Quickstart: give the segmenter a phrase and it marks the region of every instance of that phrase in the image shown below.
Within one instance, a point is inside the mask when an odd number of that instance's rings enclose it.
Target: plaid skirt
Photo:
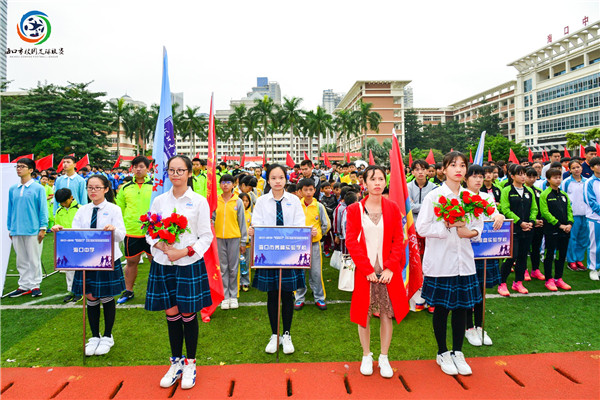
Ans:
[[[120,260],[115,260],[114,271],[85,271],[86,279],[85,286],[86,294],[91,294],[94,298],[111,297],[116,296],[122,293],[125,289],[125,282]],[[82,271],[75,271],[75,273],[72,287],[72,291],[75,295],[82,296],[83,294],[83,275]]]
[[[279,289],[279,269],[255,269],[255,272],[252,286],[263,292],[274,291]],[[282,284],[282,291],[295,291],[298,289],[306,287],[305,280],[305,269],[283,269],[281,278]]]
[[[180,313],[189,313],[200,312],[202,308],[212,305],[212,301],[207,273],[203,259],[201,259],[193,264],[184,266],[170,265],[162,265],[152,261],[149,274],[145,304],[145,309],[151,311],[159,311],[168,309],[177,306]]]
[[[468,309],[473,308],[475,304],[482,302],[482,297],[477,278],[474,274],[466,276],[434,277],[425,276],[422,289],[422,298],[431,306],[440,306],[452,310],[462,308]]]
[[[485,288],[493,288],[501,283],[501,277],[499,267],[499,259],[488,259],[486,266],[486,277]],[[483,285],[483,280],[484,260],[475,260],[478,281],[481,288]]]

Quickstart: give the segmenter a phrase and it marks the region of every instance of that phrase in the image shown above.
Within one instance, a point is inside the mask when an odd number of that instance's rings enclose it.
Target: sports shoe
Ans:
[[[305,305],[304,301],[299,300],[294,303],[294,309],[297,310],[301,310],[304,306]]]
[[[31,293],[32,297],[38,297],[42,296],[42,293],[40,289],[39,288],[35,288],[31,290]]]
[[[122,294],[120,298],[117,300],[117,304],[122,304],[134,298],[134,293],[133,291],[125,290]]]
[[[277,336],[276,334],[272,334],[268,344],[267,345],[264,352],[272,354],[276,352],[277,350]]]
[[[390,364],[389,365],[389,360],[387,355],[380,355],[378,360],[378,364],[380,371],[380,375],[385,378],[392,378],[393,376],[393,370]]]
[[[512,290],[516,291],[522,294],[528,294],[528,290],[524,287],[521,281],[514,281],[512,285]]]
[[[565,281],[561,278],[554,280],[555,286],[561,289],[566,290],[571,290],[571,286],[564,282]]]
[[[566,267],[572,271],[577,271],[579,270],[577,264],[574,262],[570,262],[566,265],[568,266]]]
[[[72,301],[72,302],[76,303],[82,300],[83,297],[80,295],[74,295]]]
[[[481,336],[482,335],[478,334],[477,330],[474,326],[473,328],[467,329],[465,333],[466,338],[470,344],[477,347],[482,346]]]
[[[362,375],[368,376],[372,375],[373,371],[373,353],[369,353],[367,356],[363,356],[360,368],[360,371]]]
[[[172,386],[181,376],[183,371],[183,367],[184,357],[180,358],[181,357],[171,357],[170,359],[171,365],[168,371],[162,378],[159,385],[163,388],[167,388]]]
[[[31,294],[32,292],[31,290],[27,290],[18,288],[12,292],[10,292],[7,296],[11,298],[19,297],[25,295]]]
[[[188,389],[192,388],[195,384],[196,378],[196,360],[194,359],[185,358],[184,362],[183,371],[181,379],[181,389]]]
[[[428,306],[427,310],[429,314],[433,314],[435,309],[435,307],[433,306]]]
[[[500,295],[505,297],[509,297],[510,295],[510,293],[507,288],[507,284],[506,283],[502,283],[498,285],[498,289],[497,290]]]
[[[85,346],[85,355],[87,356],[91,356],[95,355],[95,352],[100,342],[101,338],[97,337],[93,337],[88,340],[88,341]]]
[[[100,340],[98,345],[94,353],[96,355],[104,355],[108,353],[113,345],[114,345],[114,340],[112,335],[109,337],[103,336]]]
[[[72,302],[75,297],[75,295],[71,292],[70,292],[63,298],[63,302],[66,303]]]
[[[470,367],[466,361],[464,355],[461,351],[455,351],[451,353],[451,358],[455,365],[457,370],[460,375],[471,375],[472,371]]]
[[[490,337],[488,336],[487,331],[484,331],[484,335],[483,344],[489,346],[491,346],[493,343]],[[477,334],[480,339],[481,337],[482,327],[477,327]]]
[[[531,276],[533,278],[544,281],[545,280],[545,276],[543,275],[539,269],[536,269],[532,271]]]
[[[600,279],[598,270],[590,270],[589,276],[591,280],[595,281],[599,281]],[[16,297],[15,295],[14,297]]]
[[[294,353],[295,350],[291,339],[291,335],[286,331],[284,334],[282,339],[283,351],[284,354],[290,354]]]
[[[317,300],[315,303],[316,307],[320,309],[321,310],[327,310],[327,306],[324,300]]]
[[[242,291],[244,292],[248,292],[249,290],[249,286],[247,285],[242,285]]]
[[[232,309],[237,309],[239,308],[239,304],[237,298],[233,298],[229,299],[229,308]]]
[[[224,310],[228,310],[230,307],[230,299],[224,299],[221,303],[221,309]]]
[[[449,375],[457,375],[458,371],[456,366],[452,359],[450,351],[447,351],[443,353],[436,356],[436,362],[441,368],[443,372]]]
[[[552,279],[548,279],[545,283],[545,286],[548,290],[552,291],[556,291],[558,290],[555,283],[555,280],[551,278]]]
[[[524,275],[524,280],[527,281],[531,281],[531,278],[529,273],[527,269],[526,268]]]
[[[584,265],[583,262],[579,261],[576,264],[578,268],[579,271],[585,271],[587,269]]]

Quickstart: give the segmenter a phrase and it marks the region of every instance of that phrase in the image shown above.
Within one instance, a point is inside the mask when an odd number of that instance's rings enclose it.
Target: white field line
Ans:
[[[28,306],[36,304],[43,302],[47,300],[63,297],[66,295],[64,294],[55,294],[55,295],[44,297],[43,296],[29,302],[22,304],[24,306]]]
[[[0,310],[38,309],[62,309],[81,308],[82,303],[72,304],[74,303],[62,304],[40,305],[31,302],[19,305],[0,305]],[[511,297],[525,298],[530,297],[564,296],[583,295],[600,294],[600,289],[594,290],[578,291],[544,292],[525,294],[511,293]],[[133,309],[144,308],[144,304],[126,304],[122,305],[118,305],[116,309]],[[239,307],[245,307],[266,306],[267,302],[251,302],[247,303],[239,303]],[[351,302],[347,300],[329,300],[326,304],[348,304]],[[496,299],[504,297],[497,294],[488,294],[485,299]],[[314,302],[306,301],[306,304],[314,304]],[[49,299],[55,296],[44,298]],[[60,297],[64,295],[56,295]]]

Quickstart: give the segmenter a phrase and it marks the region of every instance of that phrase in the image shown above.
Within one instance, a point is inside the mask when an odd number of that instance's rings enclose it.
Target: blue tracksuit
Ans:
[[[588,249],[588,268],[592,270],[598,270],[600,265],[600,178],[599,178],[593,174],[585,183],[584,188],[584,201],[586,204],[586,215],[590,232],[590,243]]]
[[[586,178],[582,177],[578,183],[571,175],[563,181],[561,185],[561,190],[568,194],[572,204],[574,223],[571,230],[566,259],[568,263],[580,262],[584,260],[586,250],[589,246],[590,239],[588,222],[586,216],[586,205],[583,198],[583,194]]]

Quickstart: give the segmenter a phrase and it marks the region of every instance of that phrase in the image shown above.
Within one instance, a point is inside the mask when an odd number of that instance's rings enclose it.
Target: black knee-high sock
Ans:
[[[182,317],[179,313],[171,316],[169,315],[166,316],[168,327],[168,331],[169,339],[171,350],[172,357],[176,357],[178,358],[182,356],[184,332]]]
[[[88,319],[93,337],[100,337],[100,299],[90,301],[89,299],[87,302],[87,309]]]
[[[443,307],[439,306],[435,306],[432,320],[434,333],[438,347],[438,355],[447,352],[448,350],[446,342],[446,337],[447,321],[449,310]],[[464,323],[463,325],[463,332],[464,330]]]
[[[278,309],[278,291],[269,291],[267,294],[267,308],[270,324],[271,326],[272,334],[277,334]]]
[[[186,316],[182,316],[184,334],[187,354],[185,355],[189,359],[195,359],[197,347],[199,330],[198,321],[196,313],[191,314],[193,315]]]
[[[456,309],[452,311],[452,319],[451,323],[452,325],[453,347],[453,351],[462,351],[462,347],[464,339],[465,333],[465,329],[466,309]]]
[[[475,309],[467,309],[466,312],[466,329],[470,329],[474,327],[473,320],[473,316],[475,311],[476,313],[476,307],[473,308]]]
[[[105,327],[104,336],[109,337],[111,336],[116,316],[116,305],[115,301],[113,297],[100,298],[103,305],[104,313],[104,317]]]
[[[282,292],[282,312],[283,332],[290,332],[293,318],[294,308],[294,296],[293,292]]]

